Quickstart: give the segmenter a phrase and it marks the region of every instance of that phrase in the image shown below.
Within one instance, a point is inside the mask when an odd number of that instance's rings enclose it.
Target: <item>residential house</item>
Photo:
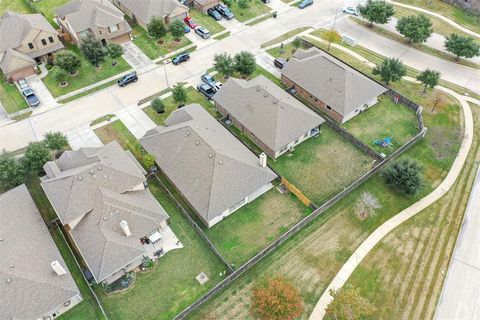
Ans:
[[[388,90],[383,86],[327,53],[314,47],[307,50],[298,49],[286,65],[281,71],[281,77],[282,81],[287,87],[295,89],[297,93],[315,107],[322,111],[339,123],[344,123],[366,109],[378,102],[378,96]]]
[[[111,42],[120,44],[131,40],[131,27],[124,18],[124,14],[108,0],[72,0],[63,6],[56,9],[56,21],[64,32],[68,34],[72,42],[77,45],[81,45],[82,39],[91,36],[105,45]]]
[[[25,185],[21,185],[0,195],[0,315],[0,319],[54,319],[83,300],[75,283],[38,210],[30,194]]]
[[[266,156],[258,158],[239,141],[201,106],[197,104],[190,104],[174,111],[165,121],[166,126],[157,127],[147,132],[139,142],[149,153],[155,156],[158,166],[183,196],[206,226],[211,227],[240,208],[263,194],[272,188],[272,181],[278,176],[266,166]]]
[[[219,0],[191,0],[189,1],[192,6],[198,10],[205,12],[210,8],[214,7],[214,6],[219,4]]]
[[[54,53],[64,48],[60,40],[56,31],[41,14],[20,14],[8,11],[0,17],[0,68],[5,78],[10,81],[16,81],[35,74],[37,63],[52,61],[54,57]]]
[[[263,75],[260,75],[248,81],[234,78],[230,78],[213,97],[216,109],[225,116],[239,129],[243,132],[263,150],[266,154],[275,159],[286,152],[307,139],[319,133],[319,127],[325,120]]]
[[[47,162],[44,168],[47,175],[42,179],[41,185],[69,236],[97,283],[111,283],[141,265],[145,258],[155,258],[176,247],[178,241],[168,225],[168,215],[146,187],[145,171],[129,151],[124,152],[117,142],[112,142],[102,147],[96,148],[82,148],[76,151],[65,151],[58,160]]]
[[[163,18],[166,25],[175,19],[183,20],[188,14],[189,8],[181,3],[177,0],[113,0],[111,1],[135,22],[139,24],[143,29],[147,30],[147,26],[148,24],[154,16]]]

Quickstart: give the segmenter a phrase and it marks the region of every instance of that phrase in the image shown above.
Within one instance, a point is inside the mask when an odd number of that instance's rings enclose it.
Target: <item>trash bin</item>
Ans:
[[[276,18],[277,16],[277,12],[273,12],[273,18]]]

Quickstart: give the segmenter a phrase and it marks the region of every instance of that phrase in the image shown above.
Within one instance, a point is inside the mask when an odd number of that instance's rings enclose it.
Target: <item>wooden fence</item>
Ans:
[[[307,197],[295,186],[288,181],[287,179],[282,176],[281,177],[281,184],[283,185],[299,199],[302,203],[311,208],[315,209],[317,208],[315,204]]]

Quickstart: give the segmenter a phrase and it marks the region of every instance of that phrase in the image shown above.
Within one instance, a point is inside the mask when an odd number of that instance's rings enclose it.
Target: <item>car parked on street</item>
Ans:
[[[201,83],[197,85],[197,90],[209,100],[211,100],[213,96],[214,96],[216,92],[214,88],[208,84],[204,83]]]
[[[214,8],[210,8],[207,10],[207,14],[217,21],[221,20],[222,19],[222,15],[216,10]]]
[[[214,9],[220,13],[225,19],[229,20],[234,18],[234,14],[232,12],[226,5],[222,4],[219,4],[214,6]]]
[[[25,87],[27,88],[22,89],[22,94],[25,98],[30,107],[37,107],[40,103],[39,99],[37,97],[34,93],[32,89],[29,87]]]
[[[313,0],[303,0],[298,6],[298,8],[303,9],[313,4]]]
[[[138,77],[136,72],[132,72],[124,76],[120,79],[117,82],[120,87],[124,87],[129,84],[138,80]]]
[[[187,16],[187,17],[184,18],[184,21],[186,25],[192,29],[194,29],[199,26],[192,18]]]
[[[359,14],[359,13],[355,7],[349,6],[347,8],[346,6],[343,10],[344,13],[356,16],[360,15]]]
[[[195,33],[199,34],[198,35],[204,39],[206,39],[210,38],[211,34],[210,34],[209,30],[202,26],[199,26],[195,28]]]
[[[190,58],[190,56],[188,52],[184,52],[179,54],[172,59],[172,63],[175,65],[177,65],[183,62],[185,62],[189,60]]]

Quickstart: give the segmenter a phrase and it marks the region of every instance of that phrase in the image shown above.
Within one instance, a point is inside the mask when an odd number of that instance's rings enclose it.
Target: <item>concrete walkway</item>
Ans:
[[[156,67],[152,60],[147,57],[145,53],[138,48],[131,40],[127,42],[120,44],[124,50],[124,54],[122,56],[127,63],[134,69],[139,73],[142,73],[151,70]]]
[[[84,125],[80,126],[66,132],[65,133],[69,142],[69,144],[72,150],[76,150],[80,148],[87,147],[98,147],[103,146],[103,144],[94,132],[92,126],[91,128],[89,123]]]
[[[144,136],[147,131],[152,129],[156,127],[156,125],[143,111],[139,106],[135,104],[121,109],[115,112],[116,115],[136,138],[138,139]]]

